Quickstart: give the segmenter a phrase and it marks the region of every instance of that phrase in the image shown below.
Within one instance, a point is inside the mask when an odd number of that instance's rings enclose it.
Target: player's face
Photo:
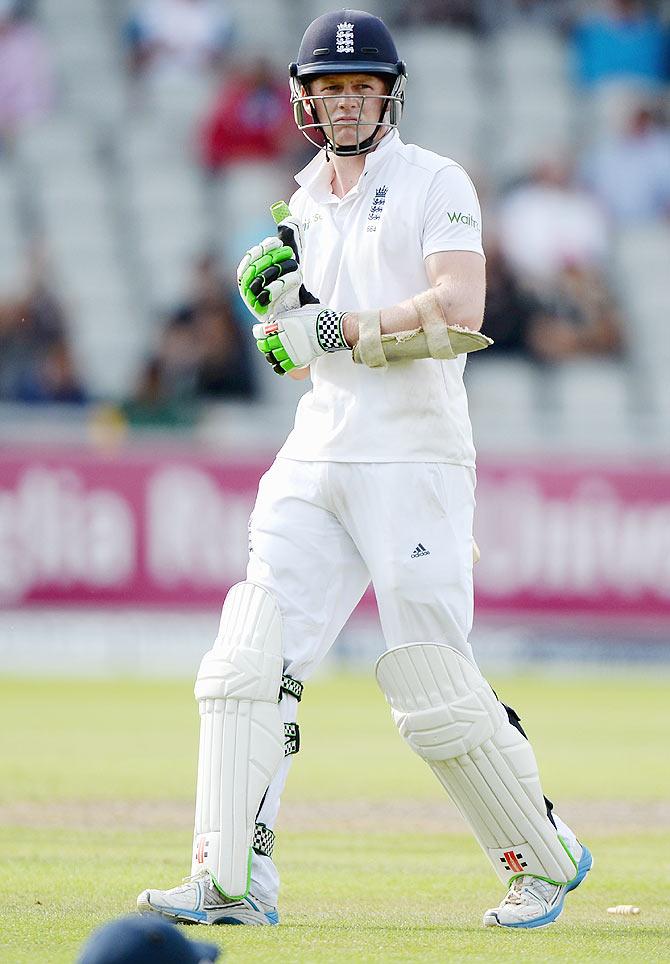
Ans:
[[[316,120],[322,125],[330,141],[342,147],[355,145],[371,137],[377,126],[385,103],[381,98],[388,93],[388,85],[381,77],[365,74],[334,74],[316,78],[310,85],[310,94],[325,100],[315,99]],[[382,136],[388,128],[384,125],[377,134],[378,138]]]

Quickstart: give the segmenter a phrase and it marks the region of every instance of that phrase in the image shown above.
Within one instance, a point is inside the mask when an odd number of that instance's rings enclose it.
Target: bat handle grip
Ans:
[[[278,236],[281,242],[293,251],[296,261],[300,263],[300,256],[296,240],[300,233],[300,224],[292,215],[288,205],[285,201],[281,200],[272,204],[270,209],[274,220],[278,227]],[[319,299],[307,291],[303,283],[299,290],[300,305],[304,306],[308,304],[319,304]],[[293,230],[289,225],[294,224]]]
[[[282,221],[292,218],[291,212],[288,205],[285,201],[281,200],[272,204],[270,209],[274,220],[277,225],[280,225]],[[297,260],[299,260],[299,253],[295,241],[294,232],[286,225],[282,225],[278,227],[278,236],[282,243],[292,249]]]
[[[270,209],[275,223],[278,224],[287,218],[291,217],[290,209],[287,203],[282,200],[273,203]]]

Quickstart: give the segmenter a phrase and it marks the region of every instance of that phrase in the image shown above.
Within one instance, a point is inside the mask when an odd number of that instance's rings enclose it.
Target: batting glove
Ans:
[[[342,325],[346,312],[339,312],[317,304],[282,312],[268,322],[254,325],[253,333],[257,341],[257,346],[279,375],[296,368],[304,368],[323,354],[350,349],[343,336]]]
[[[296,258],[292,247],[285,243],[276,235],[265,239],[250,249],[240,263],[237,270],[237,277],[240,293],[247,307],[257,321],[263,320],[267,317],[274,317],[277,313],[298,308],[304,305],[318,303],[318,299],[309,293],[303,285],[302,270]]]
[[[273,236],[265,239],[247,251],[237,270],[237,279],[240,293],[246,305],[256,320],[262,320],[273,305],[273,313],[279,310],[299,307],[299,289],[302,282],[301,272],[290,247],[286,245],[277,237]]]

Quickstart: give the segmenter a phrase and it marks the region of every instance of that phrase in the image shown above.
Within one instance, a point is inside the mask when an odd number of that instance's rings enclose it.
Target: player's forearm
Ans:
[[[304,380],[309,377],[310,373],[309,367],[304,368],[297,368],[290,370],[287,374],[294,380],[299,381]]]
[[[437,297],[446,325],[458,325],[478,332],[482,325],[484,309],[484,293],[479,291],[464,291],[455,280],[444,279],[430,289]],[[417,311],[411,299],[381,310],[381,332],[386,335],[417,328],[420,324]],[[346,340],[352,347],[359,341],[358,312],[349,312],[345,318],[343,324],[343,333]]]

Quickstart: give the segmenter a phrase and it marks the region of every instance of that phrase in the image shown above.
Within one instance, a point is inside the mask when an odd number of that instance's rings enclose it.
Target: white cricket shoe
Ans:
[[[238,899],[225,898],[214,885],[208,869],[203,869],[195,875],[185,878],[182,885],[165,891],[150,889],[143,891],[137,898],[137,910],[143,914],[156,914],[180,923],[221,924],[275,925],[279,923],[279,916],[276,908],[259,900],[251,895]]]
[[[567,884],[556,885],[536,877],[526,875],[515,878],[512,882],[507,893],[498,907],[486,911],[482,920],[485,926],[498,926],[514,928],[536,928],[545,926],[555,921],[562,911],[566,895],[580,884],[593,865],[593,858],[587,847],[583,846],[575,878]]]

